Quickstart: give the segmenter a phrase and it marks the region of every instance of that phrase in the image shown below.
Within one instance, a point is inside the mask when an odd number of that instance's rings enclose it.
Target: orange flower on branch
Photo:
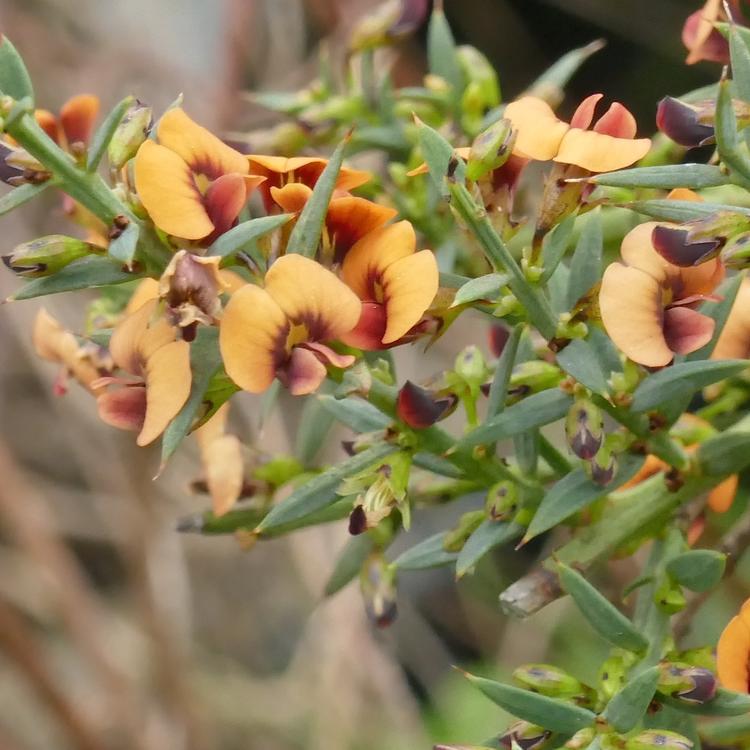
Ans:
[[[720,683],[724,688],[744,693],[750,692],[750,598],[742,606],[739,613],[725,627],[719,639],[717,646],[717,671]]]
[[[745,359],[750,358],[750,279],[745,278],[742,282],[727,319],[710,359]]]
[[[439,285],[439,276],[436,258],[430,250],[416,251],[416,236],[412,225],[406,220],[370,232],[350,249],[343,261],[342,278],[362,301],[362,312],[356,327],[341,338],[347,344],[365,349],[381,349],[399,343],[419,323],[436,296]]]
[[[603,94],[592,94],[579,105],[569,123],[560,120],[544,100],[529,96],[510,103],[505,110],[504,117],[510,120],[516,136],[513,152],[515,156],[540,161],[551,160],[562,164],[575,165],[589,172],[601,173],[619,169],[632,165],[647,154],[651,145],[650,138],[636,139],[636,123],[632,114],[621,104],[616,102],[592,125],[596,106]]]
[[[89,144],[100,107],[98,96],[87,94],[81,94],[73,97],[66,101],[61,108],[58,117],[46,109],[37,109],[34,114],[37,121],[50,138],[63,148],[75,155],[81,154]]]
[[[694,12],[686,19],[682,31],[682,40],[689,53],[686,59],[686,64],[693,64],[704,60],[726,64],[730,61],[729,45],[727,40],[715,26],[715,22],[729,20],[724,9],[724,0],[706,0],[702,8]],[[742,12],[741,0],[728,0],[728,5],[731,15],[731,19],[737,23],[746,25],[747,21]]]
[[[100,387],[114,385],[118,387],[99,394],[97,399],[100,417],[108,424],[123,429],[140,431],[136,442],[140,446],[148,445],[160,435],[186,402],[191,389],[190,348],[188,342],[176,340],[177,330],[160,314],[158,300],[151,299],[125,318],[116,326],[110,341],[110,352],[115,365],[127,374],[123,376],[102,378],[93,385]]]
[[[189,118],[182,109],[174,108],[164,114],[157,127],[158,142],[147,139],[140,147],[135,158],[135,184],[138,196],[157,227],[168,234],[185,239],[210,241],[233,226],[253,189],[263,182],[264,178],[250,175],[248,159]]]
[[[292,254],[278,259],[266,273],[264,289],[249,283],[233,294],[225,309],[220,326],[220,349],[228,375],[241,389],[254,393],[260,393],[268,388],[276,377],[296,396],[315,392],[326,377],[328,363],[341,369],[354,363],[354,357],[336,353],[325,343],[344,337],[358,322],[362,306],[356,295],[332,273],[316,262],[300,255]]]
[[[339,195],[333,197],[329,205],[326,215],[322,240],[322,255],[335,263],[340,263],[353,245],[370,232],[384,225],[397,215],[397,210],[372,202],[366,199],[349,195]],[[285,212],[300,213],[312,194],[312,189],[303,183],[289,183],[280,188],[270,187],[270,193],[273,199]]]
[[[326,159],[315,157],[287,157],[252,154],[248,156],[250,174],[264,178],[260,190],[266,210],[271,213],[275,206],[271,188],[280,188],[291,183],[299,183],[313,188],[328,163]],[[339,173],[335,187],[339,191],[350,191],[370,181],[372,176],[369,172],[342,167]]]
[[[670,363],[675,354],[686,354],[697,350],[710,341],[714,331],[714,321],[692,308],[709,297],[724,277],[725,268],[717,258],[695,267],[677,267],[661,257],[652,246],[652,235],[657,223],[647,222],[636,227],[624,237],[621,248],[622,262],[611,263],[603,275],[599,297],[602,320],[609,335],[617,346],[633,361],[649,367],[661,367]]]

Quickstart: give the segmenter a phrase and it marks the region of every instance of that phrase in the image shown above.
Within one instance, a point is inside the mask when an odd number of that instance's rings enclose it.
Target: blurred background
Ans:
[[[606,646],[560,601],[522,624],[504,619],[496,605],[498,592],[542,551],[539,547],[489,556],[472,576],[455,584],[451,569],[405,574],[399,582],[399,616],[393,627],[377,631],[366,619],[356,584],[327,601],[321,591],[347,535],[344,522],[242,550],[235,539],[176,534],[176,519],[205,507],[206,500],[187,491],[196,466],[195,446],[186,445],[158,482],[151,481],[159,462],[155,449],[136,449],[131,435],[101,425],[89,395],[73,388],[64,399],[52,395],[55,367],[36,359],[29,345],[32,321],[41,303],[34,301],[0,307],[0,750],[131,748],[138,750],[407,750],[430,747],[434,741],[477,743],[505,728],[505,717],[450,670],[453,663],[503,675],[522,662],[543,660],[553,650],[558,663],[584,680],[595,672]],[[41,106],[54,111],[73,93],[97,93],[105,110],[129,92],[161,110],[183,92],[188,113],[217,132],[261,132],[280,120],[241,96],[247,90],[294,90],[315,76],[318,44],[326,39],[334,57],[342,55],[353,23],[378,3],[373,0],[0,0],[0,26],[27,60]],[[505,99],[512,98],[564,52],[603,36],[608,44],[575,78],[562,111],[568,115],[584,95],[602,90],[635,111],[643,135],[652,132],[656,101],[716,80],[716,65],[684,66],[680,32],[684,18],[700,4],[693,0],[448,0],[444,6],[458,40],[478,46],[499,68]],[[291,400],[258,434],[257,402],[238,398],[244,409],[235,425],[243,438],[254,438],[267,450],[290,450],[299,417]],[[62,228],[63,220],[57,200],[46,197],[1,222],[4,248]],[[425,357],[412,351],[399,352],[400,377],[434,371],[469,343],[485,346],[485,329],[467,320]],[[424,29],[392,50],[399,84],[418,84],[424,73]],[[408,544],[447,526],[459,508],[417,514]],[[82,327],[82,298],[46,298],[44,305],[74,330]],[[719,620],[694,626],[695,641],[716,636]],[[10,273],[0,273],[0,295],[7,296],[17,283]]]

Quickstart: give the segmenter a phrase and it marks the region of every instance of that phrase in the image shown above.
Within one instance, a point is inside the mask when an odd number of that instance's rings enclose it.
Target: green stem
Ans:
[[[508,273],[511,277],[509,286],[525,310],[531,321],[543,336],[548,340],[554,339],[557,331],[558,322],[548,302],[541,293],[528,282],[521,269],[487,217],[484,209],[477,204],[465,186],[459,183],[450,183],[449,187],[455,208],[463,220],[479,241],[495,271]]]

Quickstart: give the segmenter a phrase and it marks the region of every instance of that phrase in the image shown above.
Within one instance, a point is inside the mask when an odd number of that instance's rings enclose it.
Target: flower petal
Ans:
[[[720,335],[715,348],[711,356],[712,359],[742,359],[750,357],[750,280],[744,279],[741,285],[732,307],[730,314]]]
[[[596,132],[571,128],[563,137],[558,151],[553,160],[560,163],[577,165],[591,172],[599,173],[617,170],[631,165],[645,156],[651,148],[651,139],[636,139],[618,138]]]
[[[668,464],[652,454],[648,454],[644,462],[633,477],[618,487],[618,491],[626,490],[639,484],[659,472],[666,471],[670,468]]]
[[[34,112],[34,117],[39,125],[52,140],[58,143],[60,137],[57,119],[53,113],[44,109],[36,109]]]
[[[98,115],[100,104],[98,96],[83,94],[71,98],[63,105],[60,111],[60,123],[68,145],[80,143],[88,146],[94,127],[94,123]]]
[[[652,367],[666,366],[673,359],[673,353],[667,345],[662,328],[662,290],[658,282],[646,272],[614,262],[605,270],[599,295],[599,301],[603,324],[616,346],[635,362]]]
[[[341,337],[341,341],[347,345],[369,351],[373,351],[385,348],[382,342],[387,323],[385,305],[375,302],[363,302],[360,318],[356,326],[349,332]]]
[[[158,227],[169,234],[186,239],[200,239],[207,236],[214,230],[214,226],[207,213],[203,203],[203,198],[195,183],[190,167],[177,153],[151,140],[146,140],[138,150],[135,160],[135,183],[138,196],[154,222]]]
[[[631,229],[622,240],[620,252],[622,260],[629,266],[637,268],[649,274],[660,283],[666,283],[671,278],[679,274],[679,270],[659,255],[654,248],[652,242],[653,230],[660,225],[656,222],[645,222]],[[668,226],[677,226],[669,224]]]
[[[342,276],[347,285],[355,292],[360,299],[372,301],[383,301],[377,298],[375,286],[387,267],[398,260],[413,254],[416,247],[416,237],[412,224],[406,220],[372,231],[356,243],[347,253],[342,266]]]
[[[325,366],[312,351],[298,345],[293,350],[286,366],[279,370],[279,378],[289,390],[292,395],[305,395],[315,392],[326,378],[327,371]]]
[[[247,159],[244,155],[227,145],[208,130],[196,123],[181,108],[173,108],[164,114],[159,122],[157,131],[160,144],[180,156],[193,172],[204,175],[213,180],[229,173],[248,174],[249,170]]]
[[[591,125],[597,104],[603,97],[603,93],[595,93],[585,98],[578,106],[570,120],[570,126],[574,128],[588,129]]]
[[[159,281],[149,277],[139,282],[128,302],[124,312],[128,315],[134,312],[144,305],[148,301],[157,299],[159,296]]]
[[[562,139],[571,127],[557,117],[547,103],[537,97],[524,97],[516,101],[509,103],[503,116],[511,122],[513,129],[517,131],[516,139],[513,151],[516,155],[536,160],[545,161],[552,159],[558,152]]]
[[[114,390],[102,393],[97,398],[97,407],[99,416],[104,423],[119,429],[133,431],[141,430],[145,418],[146,408],[146,390],[144,385],[138,385],[118,388]]]
[[[383,226],[397,215],[397,210],[373,202],[363,198],[348,196],[334,199],[330,203],[326,218],[326,226],[331,243],[335,250],[334,261],[340,262],[355,243],[372,231]]]
[[[605,113],[598,119],[593,128],[594,131],[603,134],[618,138],[631,139],[635,138],[637,131],[637,124],[635,119],[631,112],[619,102],[613,102]]]
[[[214,226],[213,235],[217,236],[225,232],[233,226],[241,211],[247,202],[248,194],[245,177],[237,173],[231,173],[220,176],[212,182],[205,194],[204,203],[206,211]]]
[[[140,343],[147,328],[150,320],[156,309],[157,299],[150,299],[134,312],[128,315],[117,324],[110,339],[109,347],[112,358],[116,366],[134,375],[140,375],[142,366]]]
[[[301,183],[289,183],[281,187],[270,186],[270,193],[273,199],[285,212],[292,213],[299,213],[303,209],[313,192],[311,188]]]
[[[717,644],[717,672],[721,685],[727,689],[747,693],[749,680],[748,665],[750,654],[750,627],[742,616],[735,616],[724,629]]]
[[[708,498],[708,505],[713,512],[717,513],[725,513],[731,508],[737,491],[739,479],[737,474],[730,476],[712,489],[709,493]]]
[[[244,481],[244,468],[241,443],[236,436],[223,434],[227,410],[223,406],[209,421],[195,432],[200,445],[202,462],[207,486],[212,499],[212,508],[215,515],[220,516],[229,511],[240,497]],[[218,424],[212,425],[218,420]]]
[[[410,256],[403,258],[388,266],[384,272],[382,279],[386,309],[387,325],[383,340],[384,345],[398,340],[417,324],[433,301],[438,290],[439,282],[439,274],[436,258],[430,250],[424,250]]]
[[[682,32],[682,40],[689,53],[686,59],[686,64],[693,64],[702,60],[706,60],[725,63],[729,61],[729,54],[728,41],[713,27],[713,22],[718,19],[722,0],[707,0],[703,8],[691,14],[685,22]]]
[[[251,284],[247,284],[232,295],[226,306],[221,322],[219,336],[221,354],[228,375],[241,389],[254,393],[261,393],[270,386],[276,375],[276,369],[286,360],[285,344],[289,329],[289,323],[283,311],[266,290]]]
[[[294,157],[290,158],[252,154],[246,157],[249,161],[251,174],[257,174],[268,177],[270,174],[287,175],[295,172],[293,181],[303,183],[312,188],[329,161],[318,157]],[[344,191],[350,191],[370,181],[373,176],[368,172],[342,167],[336,182],[336,189]],[[279,186],[287,181],[269,179],[269,188],[271,183]]]
[[[145,376],[147,407],[143,426],[136,443],[140,446],[148,445],[162,433],[184,405],[190,394],[192,379],[190,364],[190,345],[184,341],[173,341],[160,347],[149,356],[145,364]]]
[[[350,354],[340,354],[330,347],[318,342],[306,342],[303,346],[316,354],[321,361],[324,360],[335,367],[342,369],[349,367],[356,361],[356,357]]]
[[[663,326],[664,337],[669,348],[677,354],[688,354],[699,349],[711,340],[715,327],[715,321],[708,317],[687,307],[672,307],[664,311]]]
[[[292,323],[306,325],[309,334],[307,340],[320,342],[336,339],[353,329],[360,317],[361,304],[356,295],[330,271],[311,259],[295,253],[279,258],[266,273],[265,288]]]

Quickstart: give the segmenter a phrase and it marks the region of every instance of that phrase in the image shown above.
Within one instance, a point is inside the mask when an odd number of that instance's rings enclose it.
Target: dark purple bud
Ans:
[[[663,226],[659,225],[655,227],[652,233],[652,243],[656,251],[667,261],[677,266],[688,267],[699,265],[717,256],[724,244],[723,237],[692,242],[689,241],[689,231],[684,229]]]
[[[686,103],[672,97],[666,97],[659,102],[657,109],[656,123],[659,130],[678,144],[691,148],[708,144],[714,137],[714,130],[713,126],[702,123],[699,118],[699,113],[697,109]]]
[[[495,357],[500,357],[510,336],[508,329],[504,326],[497,324],[491,326],[489,332],[489,345],[491,351]]]
[[[590,473],[592,481],[601,486],[606,486],[613,480],[617,466],[617,462],[615,456],[605,449],[603,449],[589,462]]]
[[[423,429],[431,426],[444,417],[454,408],[457,402],[456,396],[452,394],[437,399],[433,393],[416,385],[410,381],[406,382],[399,392],[397,404],[397,413],[399,418],[409,426],[416,429]]]
[[[716,693],[718,687],[717,680],[714,674],[706,669],[696,667],[691,670],[689,676],[693,683],[693,688],[680,692],[676,693],[676,697],[684,701],[693,703],[702,704],[707,702],[713,699]]]
[[[368,528],[367,516],[365,510],[362,505],[358,505],[353,508],[349,518],[349,525],[348,529],[350,534],[354,536],[364,533]]]

